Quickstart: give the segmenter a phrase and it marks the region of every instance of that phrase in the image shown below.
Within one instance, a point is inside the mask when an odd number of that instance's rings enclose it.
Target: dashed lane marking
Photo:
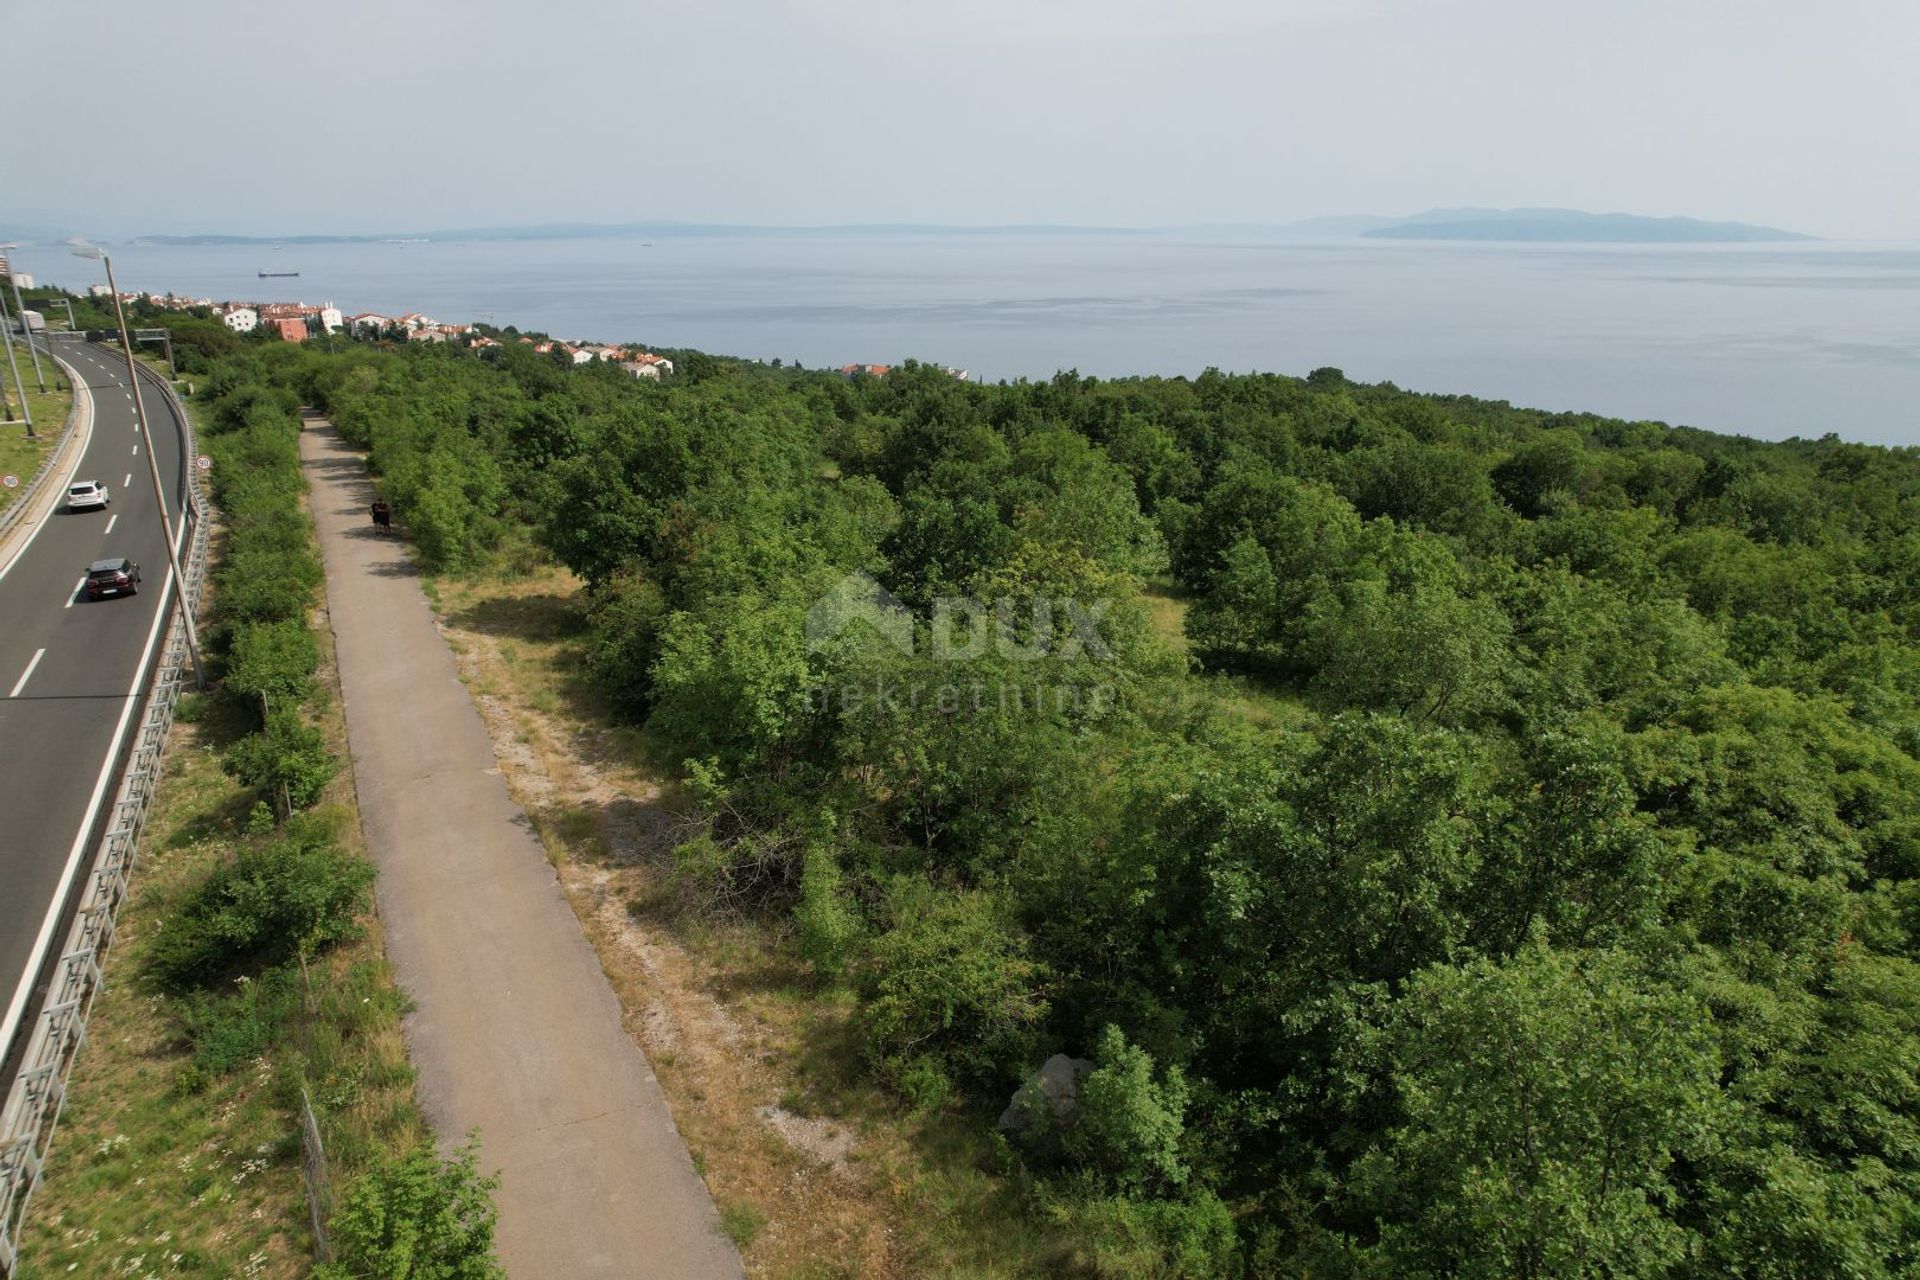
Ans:
[[[8,696],[10,698],[18,697],[33,673],[46,650],[42,647],[35,652],[19,679],[13,687]]]

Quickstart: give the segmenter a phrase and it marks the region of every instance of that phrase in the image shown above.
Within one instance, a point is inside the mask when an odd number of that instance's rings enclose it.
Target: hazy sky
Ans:
[[[1315,0],[698,0],[684,4],[201,0],[16,1],[0,19],[8,126],[0,135],[0,225],[124,235],[148,231],[388,231],[555,221],[1062,222],[1120,225],[1276,221],[1332,212],[1409,212],[1437,204],[1548,205],[1749,220],[1841,237],[1920,238],[1920,6],[1904,0]]]

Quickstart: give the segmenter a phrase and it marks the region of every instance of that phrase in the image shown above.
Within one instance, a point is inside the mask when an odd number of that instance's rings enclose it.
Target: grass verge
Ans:
[[[400,1029],[403,1001],[383,957],[379,920],[364,909],[346,939],[296,965],[240,970],[216,986],[182,996],[159,983],[154,967],[169,918],[178,915],[212,874],[276,835],[256,788],[243,785],[221,767],[225,752],[256,728],[245,704],[218,692],[183,701],[102,996],[97,1001],[49,1168],[23,1231],[20,1280],[75,1276],[297,1277],[308,1273],[313,1259],[299,1125],[303,1089],[320,1120],[335,1203],[355,1175],[429,1136],[417,1108]],[[344,771],[329,781],[303,821],[351,861],[363,854],[352,777]],[[347,756],[328,628],[314,625],[320,660],[307,715],[336,759]]]
[[[0,380],[5,382],[5,396],[14,420],[0,423],[0,474],[18,476],[21,485],[11,489],[0,487],[0,512],[25,495],[27,483],[32,480],[46,454],[62,433],[74,399],[64,371],[43,355],[41,365],[47,376],[48,390],[42,393],[37,388],[26,352],[16,346],[15,355],[20,362],[21,377],[25,381],[37,435],[32,440],[26,437],[17,394],[12,382],[12,371],[0,362]]]

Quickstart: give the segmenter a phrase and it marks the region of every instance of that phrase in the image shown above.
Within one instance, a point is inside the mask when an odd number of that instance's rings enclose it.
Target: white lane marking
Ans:
[[[40,532],[52,524],[52,520],[42,519],[35,524],[12,558],[4,566],[0,566],[0,580],[4,579],[11,569],[22,560]],[[65,476],[56,485],[56,489],[63,489],[70,484],[86,451],[82,450],[67,464]],[[88,402],[88,415],[92,414],[92,394],[85,381],[79,381],[74,384]]]
[[[86,580],[84,574],[69,594],[62,608],[71,608],[79,594],[84,588]]]
[[[114,513],[110,518],[103,532],[106,536],[111,534],[118,517],[118,513]]]
[[[140,445],[137,441],[134,445],[132,450],[133,456],[139,456]]]
[[[63,905],[70,893],[92,829],[116,765],[131,718],[140,701],[136,695],[161,633],[161,624],[170,616],[167,606],[174,579],[169,566],[148,637],[125,698],[121,714],[58,886],[29,955],[30,959],[6,1011],[0,1019],[0,1055],[10,1048]],[[176,556],[187,529],[183,521],[175,538]]]
[[[123,480],[123,490],[131,486],[132,472],[128,472]]]
[[[8,696],[10,698],[18,697],[33,673],[46,650],[42,648],[36,651],[17,682],[13,687]]]

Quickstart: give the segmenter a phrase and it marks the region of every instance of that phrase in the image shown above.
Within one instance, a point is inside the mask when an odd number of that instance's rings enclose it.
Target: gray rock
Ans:
[[[1069,1121],[1077,1108],[1080,1085],[1095,1067],[1090,1060],[1055,1054],[1047,1060],[1036,1074],[1016,1092],[997,1122],[998,1130],[1014,1133],[1025,1133],[1044,1120],[1056,1125]]]

